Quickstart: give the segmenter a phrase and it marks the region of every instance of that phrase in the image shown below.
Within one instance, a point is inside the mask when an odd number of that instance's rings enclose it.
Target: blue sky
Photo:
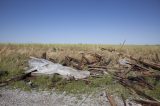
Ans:
[[[0,0],[0,42],[15,43],[79,43],[106,44],[117,44],[122,43],[125,39],[127,44],[160,44],[160,0]]]

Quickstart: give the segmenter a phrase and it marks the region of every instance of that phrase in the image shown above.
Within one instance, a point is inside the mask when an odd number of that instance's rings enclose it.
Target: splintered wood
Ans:
[[[108,57],[101,54],[95,53],[87,53],[81,52],[83,53],[77,54],[78,58],[75,57],[70,55],[64,55],[64,58],[60,62],[55,58],[48,58],[47,55],[46,51],[42,54],[41,58],[45,59],[49,59],[51,62],[56,63],[63,64],[61,65],[71,67],[78,70],[86,70],[90,73],[90,77],[99,78],[97,77],[102,76],[106,74],[110,74],[113,78],[115,80],[120,84],[122,85],[130,91],[135,93],[141,97],[146,99],[147,100],[135,99],[134,100],[134,101],[143,105],[149,104],[152,106],[160,106],[160,102],[158,100],[151,96],[145,93],[142,89],[153,90],[155,89],[156,85],[160,80],[160,66],[159,61],[160,61],[158,54],[155,54],[155,60],[159,62],[155,62],[145,61],[144,60],[138,59],[133,56],[119,52],[115,49],[111,48],[110,49],[102,48],[100,49],[104,52],[107,51],[116,57],[116,61],[113,66],[112,62],[114,59],[108,56]],[[11,82],[14,81],[22,80],[29,76],[31,72],[29,73],[14,77],[5,81],[0,81],[0,86],[2,86],[6,85]],[[106,92],[106,98],[108,99],[111,106],[117,106],[114,99],[111,95]],[[81,79],[86,82],[87,85],[90,84],[90,80],[86,78],[87,79]],[[153,81],[155,81],[153,83],[148,81],[147,78],[154,79]],[[123,99],[124,106],[126,106],[126,102],[123,96],[122,97],[122,101]],[[121,49],[123,46],[123,44],[119,51],[123,51]]]
[[[106,97],[108,100],[111,106],[117,106],[117,105],[112,95],[110,95],[106,92],[105,91]]]

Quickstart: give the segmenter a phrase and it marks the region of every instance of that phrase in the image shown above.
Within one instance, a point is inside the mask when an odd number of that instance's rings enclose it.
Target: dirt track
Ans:
[[[0,105],[3,106],[110,106],[109,101],[106,99],[104,91],[96,94],[82,95],[68,95],[65,93],[55,93],[54,91],[50,92],[45,91],[39,92],[34,91],[30,92],[22,91],[18,90],[14,90],[2,89],[0,91],[1,96],[0,99]],[[116,96],[115,100],[118,106],[124,106],[122,101],[118,98]],[[127,102],[128,106],[130,104],[132,104],[132,106],[140,106],[132,102]]]

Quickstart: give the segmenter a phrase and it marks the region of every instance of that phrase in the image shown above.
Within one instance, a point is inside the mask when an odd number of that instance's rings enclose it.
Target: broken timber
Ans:
[[[127,57],[137,62],[139,62],[139,63],[144,65],[145,66],[150,67],[156,70],[159,70],[160,72],[160,66],[153,63],[143,62],[145,61],[139,60],[131,56],[125,55]]]
[[[14,81],[19,81],[25,79],[31,75],[31,73],[36,71],[37,70],[33,70],[28,73],[24,73],[20,75],[13,77],[7,80],[3,81],[0,82],[0,87],[1,87],[5,86]]]
[[[108,100],[111,106],[117,106],[117,104],[116,104],[114,99],[112,98],[114,97],[108,94],[107,95],[107,91],[106,93],[105,91],[106,97]]]
[[[126,80],[125,80],[122,78],[118,78],[119,81],[121,85],[124,85],[122,86],[129,88],[127,89],[133,90],[139,95],[146,98],[146,99],[154,101],[158,101],[157,100],[146,94],[136,88],[130,84],[127,83]]]
[[[160,72],[160,65],[153,63],[143,62],[145,61],[139,60],[129,55],[123,54],[124,53],[115,52],[119,55],[121,55],[131,59],[132,60],[133,60],[140,63],[141,64],[143,64],[145,66],[150,67],[156,70],[159,70]],[[110,51],[109,50],[109,52],[110,52]]]
[[[160,102],[148,100],[136,99],[134,99],[132,100],[140,104],[147,106],[160,106]]]

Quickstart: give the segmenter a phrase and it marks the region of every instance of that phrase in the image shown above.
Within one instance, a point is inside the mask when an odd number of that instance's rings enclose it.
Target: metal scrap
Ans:
[[[60,64],[56,63],[52,63],[52,62],[45,59],[36,58],[34,57],[29,57],[32,58],[28,61],[29,65],[29,69],[24,73],[29,73],[34,70],[35,70],[37,71],[30,73],[33,75],[48,75],[59,74],[63,76],[65,78],[74,77],[76,79],[82,79],[86,78],[90,76],[90,72],[88,71],[77,70],[70,67],[63,66]]]

